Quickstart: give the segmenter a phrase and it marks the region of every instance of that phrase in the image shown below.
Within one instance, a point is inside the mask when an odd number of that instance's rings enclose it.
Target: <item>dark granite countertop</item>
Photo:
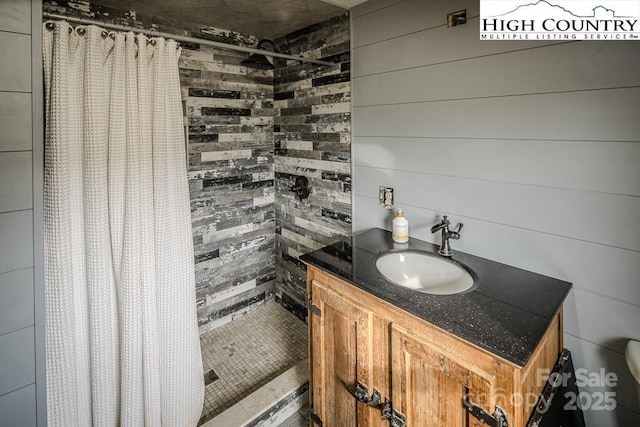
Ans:
[[[376,228],[354,235],[349,241],[342,241],[302,256],[302,261],[333,274],[379,298],[424,320],[520,366],[525,365],[572,286],[570,283],[489,260],[454,250],[452,260],[462,264],[473,272],[477,286],[469,292],[455,295],[432,295],[413,291],[393,284],[385,279],[374,266],[379,254],[398,249],[427,252],[437,256],[438,247],[430,243],[411,238],[408,244],[398,245],[392,241],[390,232]]]

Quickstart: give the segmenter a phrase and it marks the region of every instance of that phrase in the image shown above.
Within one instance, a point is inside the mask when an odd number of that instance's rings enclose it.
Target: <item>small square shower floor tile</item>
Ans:
[[[218,378],[205,386],[205,398],[203,412],[200,422],[202,424],[224,411],[284,372],[299,361],[307,357],[307,325],[276,302],[270,302],[241,317],[201,335],[201,342],[204,372],[213,370]]]

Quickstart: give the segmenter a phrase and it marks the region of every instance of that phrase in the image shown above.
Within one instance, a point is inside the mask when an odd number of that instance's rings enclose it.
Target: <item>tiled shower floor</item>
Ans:
[[[201,346],[206,383],[213,381],[206,386],[203,412],[200,422],[202,424],[237,403],[245,397],[281,374],[301,360],[307,358],[307,328],[305,323],[300,320],[276,302],[270,302],[241,317],[201,335]]]

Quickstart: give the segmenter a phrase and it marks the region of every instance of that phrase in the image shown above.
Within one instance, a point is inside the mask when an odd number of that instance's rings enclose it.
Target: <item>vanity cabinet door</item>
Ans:
[[[364,403],[360,402],[349,392],[348,388],[354,389],[357,383],[366,386],[370,397],[373,371],[371,366],[372,354],[372,333],[373,317],[372,312],[360,306],[354,302],[332,291],[314,279],[311,284],[312,297],[310,315],[312,365],[311,374],[312,409],[324,426],[370,426],[373,421],[373,410]]]
[[[485,427],[487,426],[469,414],[462,402],[466,398],[473,403],[487,410],[493,410],[492,383],[494,379],[493,375],[482,371],[455,355],[444,352],[412,336],[396,325],[391,326],[392,382],[392,408],[406,422],[406,426],[415,427],[422,426]]]

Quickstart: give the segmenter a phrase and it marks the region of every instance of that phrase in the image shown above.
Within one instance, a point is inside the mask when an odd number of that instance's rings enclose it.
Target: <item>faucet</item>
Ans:
[[[431,228],[432,233],[442,230],[442,241],[438,253],[445,257],[451,257],[453,254],[449,243],[449,239],[459,240],[460,236],[460,232],[464,224],[458,223],[456,231],[450,231],[449,228],[450,222],[445,214],[442,221]]]

